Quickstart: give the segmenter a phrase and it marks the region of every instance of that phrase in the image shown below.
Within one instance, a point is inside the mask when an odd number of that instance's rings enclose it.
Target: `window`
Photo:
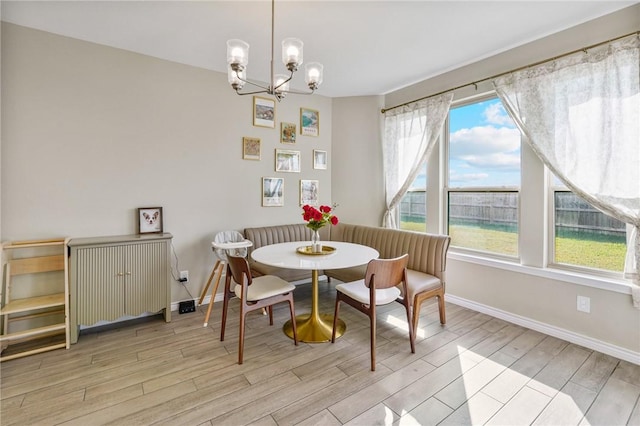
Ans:
[[[493,97],[451,108],[449,118],[447,209],[448,213],[448,232],[452,239],[451,246],[509,256],[518,256],[518,245],[520,170],[520,157],[521,135],[504,109],[499,99]]]
[[[603,213],[569,190],[558,180],[554,178],[552,191],[553,195],[553,230],[552,263],[556,264],[590,268],[606,271],[622,272],[624,268],[624,263],[626,251],[626,224]]]
[[[523,137],[506,112],[500,100],[492,92],[483,96],[459,101],[451,107],[444,128],[438,158],[432,158],[423,166],[401,202],[399,216],[400,228],[422,232],[443,232],[451,235],[453,251],[472,253],[476,256],[493,257],[517,262],[521,258],[527,261],[527,266],[569,269],[593,276],[620,277],[623,270],[626,251],[626,224],[601,212],[573,193],[556,178],[550,180],[551,184],[547,188],[543,164],[532,149],[523,146]],[[548,204],[549,208],[546,218],[541,204]],[[528,206],[527,211],[521,211],[521,204]]]

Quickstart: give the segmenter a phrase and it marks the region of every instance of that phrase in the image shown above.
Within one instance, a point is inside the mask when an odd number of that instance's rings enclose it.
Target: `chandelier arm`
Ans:
[[[294,72],[295,71],[290,71],[290,77],[285,80],[278,85],[273,88],[273,90],[274,92],[278,90],[279,88],[287,83],[293,78]],[[286,93],[294,93],[288,90],[284,90],[281,92]]]
[[[306,95],[310,95],[314,93],[315,91],[314,89],[310,89],[310,91],[309,92],[305,92],[293,89],[293,90],[282,91],[282,93],[286,94],[291,93],[291,94]]]
[[[236,72],[236,77],[241,81],[260,88],[264,90],[265,92],[270,93],[270,89],[271,90],[269,86],[264,86],[243,78]]]
[[[244,95],[250,95],[264,93],[270,94],[267,89],[262,90],[258,90],[249,92],[241,92],[239,91],[243,89],[237,88],[239,89],[235,89],[237,95],[243,96]]]

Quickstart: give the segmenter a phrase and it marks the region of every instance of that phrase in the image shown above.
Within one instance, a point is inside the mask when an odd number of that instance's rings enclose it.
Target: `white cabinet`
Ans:
[[[138,316],[145,313],[156,313],[162,311],[166,322],[171,321],[171,296],[170,251],[171,233],[72,239],[69,243],[71,264],[70,268],[71,282],[71,343],[77,343],[79,325],[90,326],[100,321],[113,321],[126,316]]]

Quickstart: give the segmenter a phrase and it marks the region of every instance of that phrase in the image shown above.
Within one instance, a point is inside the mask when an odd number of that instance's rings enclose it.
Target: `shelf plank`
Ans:
[[[61,245],[65,243],[67,239],[51,239],[49,240],[45,240],[23,241],[17,241],[5,243],[3,245],[3,249],[15,249],[35,247],[50,246]]]
[[[65,304],[65,293],[57,293],[57,294],[13,300],[7,304],[0,310],[0,314],[3,315],[29,311],[29,310],[42,309],[51,307],[62,306]]]
[[[53,332],[54,331],[64,331],[66,327],[65,323],[61,323],[42,327],[7,334],[0,336],[0,342],[5,341],[9,341],[27,338]]]
[[[58,349],[62,349],[66,347],[66,343],[60,343],[56,344],[50,345],[39,348],[13,354],[0,357],[0,362],[9,360],[23,357],[35,354],[53,350]]]
[[[54,256],[31,257],[29,258],[13,259],[9,261],[10,267],[10,276],[56,271],[63,271],[65,268],[65,262],[64,255],[52,255]]]

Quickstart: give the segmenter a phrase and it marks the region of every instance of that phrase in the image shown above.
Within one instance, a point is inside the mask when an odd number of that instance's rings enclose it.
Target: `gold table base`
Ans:
[[[312,270],[312,294],[311,313],[299,315],[295,316],[296,322],[298,340],[307,343],[318,343],[330,341],[332,335],[334,314],[318,314],[318,270]],[[345,322],[339,319],[336,328],[336,338],[342,336],[346,328]],[[283,330],[288,337],[293,338],[293,332],[291,319],[283,325]]]
[[[296,315],[297,336],[299,341],[310,343],[317,343],[326,342],[331,340],[333,325],[333,320],[334,316],[331,314],[320,314],[315,316],[308,314]],[[336,330],[336,338],[342,336],[346,328],[345,322],[338,318]],[[293,338],[293,332],[291,319],[283,325],[283,330],[288,337]]]

